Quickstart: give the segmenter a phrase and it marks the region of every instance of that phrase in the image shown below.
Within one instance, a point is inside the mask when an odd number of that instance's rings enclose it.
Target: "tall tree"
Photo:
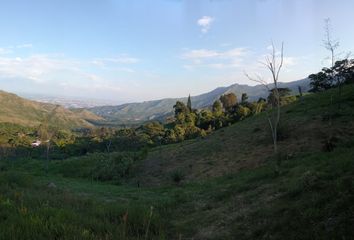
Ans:
[[[242,93],[241,99],[241,103],[246,103],[248,99],[248,97],[247,93]]]
[[[185,105],[186,104],[180,101],[177,101],[175,105],[173,107],[175,110],[175,116],[176,116],[181,113],[186,114],[188,111],[188,107]]]
[[[187,107],[191,113],[192,111],[192,106],[191,97],[189,94],[187,103]]]
[[[318,92],[326,90],[332,87],[332,82],[330,77],[323,71],[320,72],[316,74],[312,74],[307,77],[310,79],[310,84],[311,88],[310,91],[313,92]]]
[[[347,58],[340,61],[336,61],[334,67],[333,65],[332,70],[334,73],[334,78],[336,87],[337,85],[338,91],[338,107],[340,110],[341,106],[341,105],[342,85],[346,82],[350,82],[350,79],[354,80],[353,79],[354,61]]]
[[[354,82],[354,59],[350,59],[346,58],[345,59],[338,61],[337,60],[333,68],[334,73],[335,71],[336,77],[336,82],[335,84],[339,87],[345,83],[350,83]]]
[[[189,110],[187,106],[183,102],[179,101],[178,100],[174,106],[173,106],[175,110],[175,118],[179,124],[184,124],[185,122],[186,117],[189,112]]]
[[[298,89],[299,97],[301,104],[303,101],[303,94],[301,86],[299,84]]]

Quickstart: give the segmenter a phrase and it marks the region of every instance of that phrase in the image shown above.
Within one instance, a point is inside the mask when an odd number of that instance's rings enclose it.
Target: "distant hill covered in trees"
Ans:
[[[173,107],[178,100],[187,104],[187,97],[183,98],[170,98],[158,100],[148,101],[137,103],[130,103],[114,106],[105,106],[90,108],[88,110],[108,120],[120,124],[137,124],[151,120],[163,120],[168,116],[173,116]],[[204,108],[211,107],[214,102],[220,98],[220,96],[230,93],[233,93],[241,100],[242,93],[247,93],[249,101],[257,101],[260,97],[265,98],[269,95],[268,91],[262,85],[250,86],[248,85],[234,84],[227,87],[219,87],[207,93],[191,97],[193,104],[193,108],[199,109]],[[301,80],[279,84],[279,87],[290,89],[294,95],[298,93],[298,87],[300,86],[303,92],[309,91],[310,87],[308,78]]]

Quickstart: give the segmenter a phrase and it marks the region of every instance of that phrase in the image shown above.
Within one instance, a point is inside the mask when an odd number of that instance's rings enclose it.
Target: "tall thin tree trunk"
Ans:
[[[46,151],[46,174],[48,174],[49,164],[49,154],[50,144],[48,141]]]

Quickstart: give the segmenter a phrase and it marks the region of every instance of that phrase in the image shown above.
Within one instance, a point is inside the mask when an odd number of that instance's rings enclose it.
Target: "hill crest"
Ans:
[[[86,111],[78,112],[72,111],[61,106],[47,103],[43,103],[25,99],[20,97],[15,94],[6,92],[0,89],[0,102],[1,106],[0,111],[0,123],[8,123],[19,124],[17,125],[32,127],[40,125],[44,120],[50,118],[49,124],[64,128],[71,128],[90,127],[94,126],[88,121],[95,119],[103,119],[93,114],[87,114]]]

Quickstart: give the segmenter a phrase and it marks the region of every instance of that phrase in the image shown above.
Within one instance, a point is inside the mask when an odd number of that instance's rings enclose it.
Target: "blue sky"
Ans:
[[[29,1],[3,0],[0,6],[0,88],[6,91],[107,99],[122,102],[138,101],[200,94],[218,87],[238,83],[255,85],[244,77],[244,70],[250,74],[261,74],[266,80],[269,76],[259,63],[269,51],[269,46],[272,40],[279,46],[284,40],[285,67],[280,77],[282,81],[290,81],[304,78],[328,64],[325,59],[328,54],[322,46],[324,19],[330,17],[334,36],[340,40],[340,52],[353,51],[354,29],[350,26],[354,21],[354,1],[348,0],[188,0],[118,0],[35,0]]]

